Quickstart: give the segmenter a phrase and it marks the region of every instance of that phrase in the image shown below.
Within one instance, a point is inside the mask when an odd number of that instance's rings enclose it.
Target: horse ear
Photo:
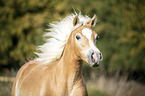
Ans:
[[[77,26],[75,25],[79,24],[79,20],[78,15],[76,15],[73,20],[73,26]]]
[[[93,17],[88,23],[90,26],[90,27],[94,27],[96,24],[97,18],[95,14]]]

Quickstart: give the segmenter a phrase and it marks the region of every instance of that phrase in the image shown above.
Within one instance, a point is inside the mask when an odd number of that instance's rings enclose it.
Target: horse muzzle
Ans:
[[[103,58],[102,53],[99,52],[99,53],[93,50],[90,50],[88,57],[88,61],[91,67],[95,67],[99,66],[101,61],[102,61]]]

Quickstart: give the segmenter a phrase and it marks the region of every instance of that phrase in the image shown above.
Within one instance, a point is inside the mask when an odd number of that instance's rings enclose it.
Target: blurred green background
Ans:
[[[43,40],[42,36],[46,31],[45,29],[49,28],[48,24],[53,21],[57,21],[74,12],[73,8],[75,8],[78,13],[79,9],[83,15],[87,15],[91,17],[95,14],[97,15],[99,22],[94,29],[100,36],[100,38],[97,43],[97,47],[101,50],[104,58],[100,67],[96,69],[91,69],[88,64],[84,64],[84,75],[87,81],[91,78],[91,80],[102,75],[106,77],[113,77],[117,75],[119,79],[122,76],[126,76],[127,80],[134,80],[144,85],[145,83],[145,0],[0,0],[0,75],[7,75],[11,74],[12,70],[17,71],[22,65],[35,57],[34,52],[36,51],[35,47],[42,44]],[[9,74],[4,70],[9,70],[10,72]],[[91,75],[95,73],[95,75]]]

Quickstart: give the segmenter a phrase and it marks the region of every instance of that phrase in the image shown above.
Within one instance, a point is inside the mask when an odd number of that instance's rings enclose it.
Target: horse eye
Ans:
[[[78,40],[82,38],[78,35],[76,35],[76,39]]]

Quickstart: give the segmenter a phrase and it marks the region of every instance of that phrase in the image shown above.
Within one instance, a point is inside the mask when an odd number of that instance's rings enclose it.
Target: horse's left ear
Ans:
[[[96,15],[92,16],[94,17],[87,23],[91,26],[89,27],[94,27],[96,25],[97,19]]]
[[[77,26],[75,25],[79,24],[79,20],[78,15],[76,15],[73,20],[73,26]]]

